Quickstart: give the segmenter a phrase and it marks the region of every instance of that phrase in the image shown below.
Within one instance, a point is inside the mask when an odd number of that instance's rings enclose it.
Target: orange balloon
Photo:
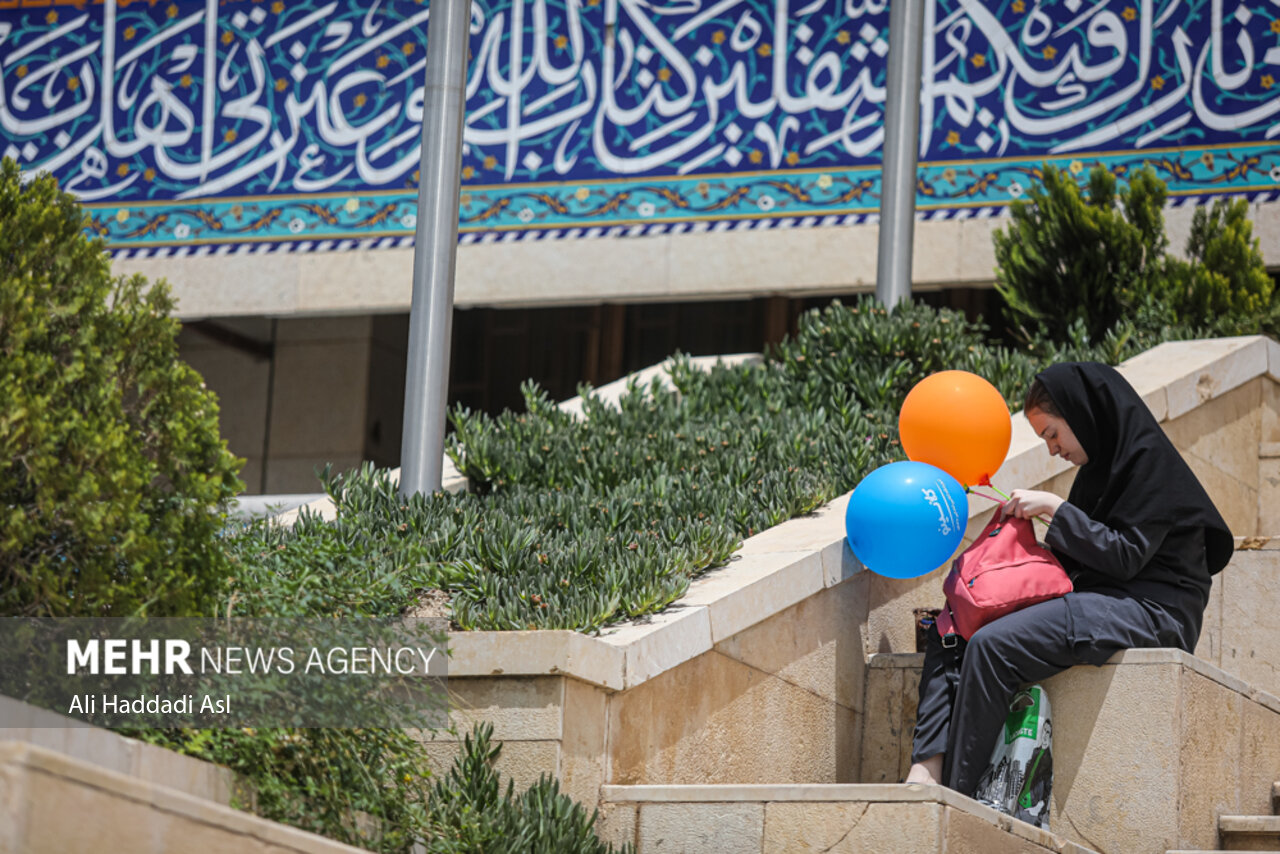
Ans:
[[[976,486],[994,474],[1006,458],[1011,440],[1011,418],[1006,403],[997,389],[985,379],[968,371],[950,370],[933,374],[916,384],[905,399],[899,418],[900,440],[909,459],[930,464],[942,469],[966,486]]]

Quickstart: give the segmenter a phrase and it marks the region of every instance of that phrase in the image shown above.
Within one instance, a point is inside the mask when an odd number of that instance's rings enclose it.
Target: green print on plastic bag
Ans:
[[[1034,686],[1029,690],[1022,693],[1018,699],[1026,698],[1030,703],[1020,709],[1011,710],[1005,721],[1005,744],[1009,744],[1017,738],[1028,738],[1036,741],[1039,737],[1038,724],[1041,702],[1041,690],[1038,686]]]

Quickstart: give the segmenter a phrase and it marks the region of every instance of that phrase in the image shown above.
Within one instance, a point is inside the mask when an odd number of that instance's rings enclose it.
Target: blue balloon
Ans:
[[[956,479],[937,467],[922,462],[902,461],[882,466],[865,476],[851,495],[846,512],[846,533],[851,549],[865,566],[880,575],[895,578],[914,578],[928,573],[942,565],[950,558],[961,542],[967,522],[968,504],[964,489]]]

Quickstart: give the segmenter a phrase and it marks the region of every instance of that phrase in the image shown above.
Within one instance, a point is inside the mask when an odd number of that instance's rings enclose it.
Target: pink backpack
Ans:
[[[982,626],[1013,611],[1069,593],[1074,588],[1065,570],[1049,550],[1038,543],[1031,520],[1008,517],[1001,523],[997,512],[972,544],[955,560],[943,586],[948,606],[938,615],[937,626],[945,647],[956,646],[955,634],[968,640]]]

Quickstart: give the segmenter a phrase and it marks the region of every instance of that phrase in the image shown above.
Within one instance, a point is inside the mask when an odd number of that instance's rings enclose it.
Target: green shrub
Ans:
[[[149,742],[232,769],[246,787],[237,793],[236,805],[263,816],[358,847],[379,852],[408,852],[421,843],[429,854],[610,854],[616,849],[598,840],[593,829],[597,817],[560,792],[557,780],[545,774],[529,789],[517,794],[510,779],[504,792],[493,764],[502,747],[492,742],[492,724],[481,723],[467,734],[450,770],[442,777],[432,776],[422,743],[409,731],[382,729],[145,730],[131,733]]]
[[[510,779],[504,794],[493,763],[502,748],[491,744],[492,724],[482,723],[465,737],[462,751],[445,778],[437,780],[432,788],[429,807],[432,835],[426,844],[427,854],[612,854],[614,847],[597,839],[593,827],[599,813],[587,814],[584,808],[559,792],[557,779],[545,774],[531,787],[517,795]],[[634,850],[629,843],[620,850],[626,854]]]
[[[112,278],[101,240],[86,238],[81,208],[46,175],[23,183],[15,163],[6,159],[0,167],[0,613],[7,615],[192,615],[209,607],[229,568],[217,543],[225,503],[242,488],[236,477],[239,465],[219,437],[217,400],[192,369],[178,359],[171,301],[163,284],[148,288],[142,277]]]
[[[424,749],[409,731],[393,729],[334,729],[246,728],[190,730],[153,729],[128,732],[149,742],[229,768],[247,784],[247,791],[238,793],[236,807],[251,808],[258,815],[366,849],[385,852],[405,852],[429,831],[427,804],[432,780]]]
[[[1071,176],[1048,164],[1042,170],[1043,186],[1033,185],[1026,199],[1013,202],[1008,226],[993,233],[997,269],[996,287],[1006,303],[1006,319],[1025,342],[1039,337],[1056,342],[1067,342],[1072,326],[1082,324],[1089,341],[1101,341],[1145,294],[1156,292],[1167,275],[1163,211],[1167,189],[1149,167],[1132,174],[1128,189],[1116,192],[1116,176],[1099,165],[1090,173],[1087,192],[1082,193]]]
[[[1211,207],[1196,207],[1186,249],[1187,260],[1171,259],[1169,273],[1157,295],[1161,307],[1173,323],[1203,327],[1213,335],[1253,334],[1277,331],[1277,308],[1274,301],[1274,285],[1263,260],[1258,239],[1252,235],[1252,226],[1247,217],[1248,205],[1242,198],[1232,201],[1218,200]]]
[[[1280,330],[1280,310],[1243,199],[1195,208],[1184,259],[1168,254],[1162,208],[1168,189],[1149,167],[1132,174],[1129,189],[1116,193],[1116,177],[1099,165],[1090,174],[1087,192],[1082,193],[1070,176],[1049,165],[1043,169],[1043,187],[1033,186],[1026,200],[1012,204],[1010,225],[993,233],[997,263],[997,289],[1004,299],[1006,319],[1032,351],[1043,355],[1058,349],[1070,356],[1101,346],[1103,352],[1140,351],[1165,340],[1273,332]]]

